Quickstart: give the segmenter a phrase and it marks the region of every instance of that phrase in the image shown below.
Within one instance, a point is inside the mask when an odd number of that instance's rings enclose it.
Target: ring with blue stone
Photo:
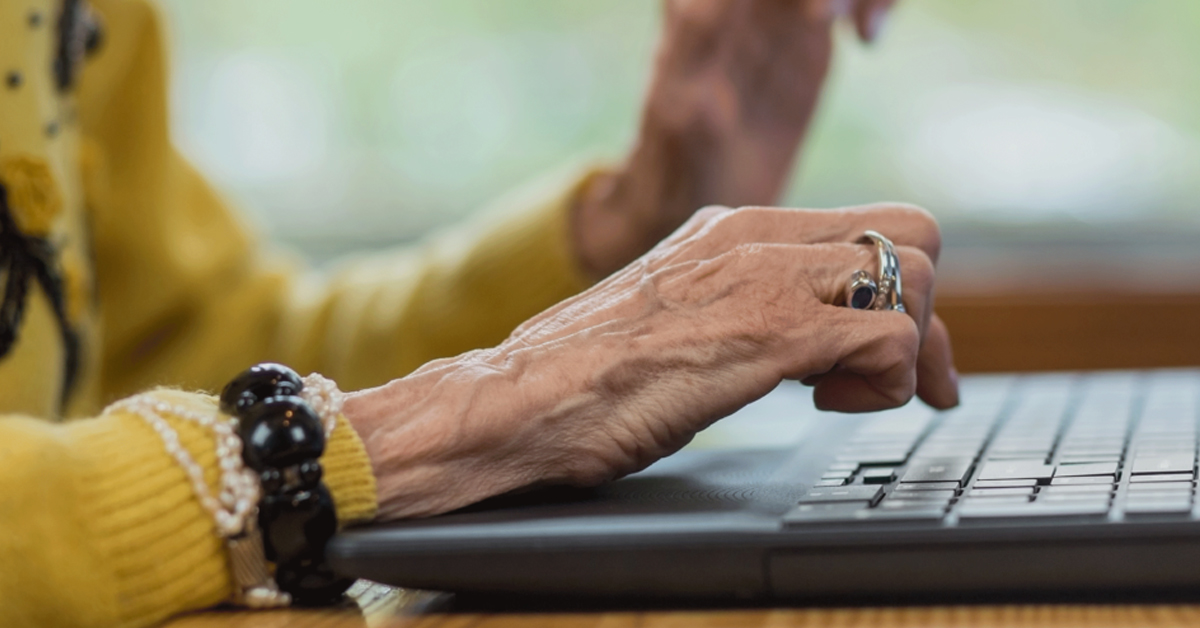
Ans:
[[[854,309],[867,310],[872,308],[876,301],[878,294],[878,286],[871,274],[864,270],[855,270],[847,284],[845,292],[845,300],[846,306]]]

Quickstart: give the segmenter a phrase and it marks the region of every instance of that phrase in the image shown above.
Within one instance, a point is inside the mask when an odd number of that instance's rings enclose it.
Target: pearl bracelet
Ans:
[[[187,408],[161,401],[148,393],[117,402],[105,409],[104,414],[123,412],[136,415],[149,425],[161,438],[167,451],[176,461],[191,481],[193,491],[201,504],[213,517],[218,535],[227,538],[240,534],[245,530],[247,521],[255,511],[261,492],[257,475],[242,463],[242,442],[237,433],[237,421],[216,413],[210,414],[197,413]],[[180,443],[178,433],[164,417],[171,416],[194,423],[212,432],[215,436],[215,449],[221,474],[219,497],[213,498],[204,477],[204,470]]]
[[[235,588],[234,602],[250,608],[270,608],[292,604],[293,596],[279,589],[267,565],[267,548],[259,523],[263,496],[290,487],[298,475],[317,492],[308,500],[329,513],[318,513],[337,520],[326,488],[319,484],[321,471],[315,456],[284,476],[276,468],[256,469],[246,462],[258,452],[247,452],[243,439],[246,426],[234,414],[252,408],[262,411],[261,402],[284,401],[289,398],[319,419],[320,442],[315,450],[318,456],[336,426],[345,397],[333,381],[315,373],[301,379],[288,369],[274,365],[258,365],[233,381],[222,396],[222,412],[203,413],[158,399],[153,393],[142,394],[114,403],[104,410],[105,415],[123,412],[138,416],[159,435],[167,452],[184,471],[200,504],[213,518],[216,533],[226,541]],[[167,417],[172,417],[196,424],[214,434],[214,447],[221,474],[218,494],[214,497],[205,479],[204,469],[181,444],[179,435]],[[242,395],[248,391],[233,391],[234,404],[229,403],[230,389],[249,376],[265,371],[286,373],[288,382],[272,382],[268,395]],[[264,491],[263,478],[272,478],[271,491]],[[275,496],[273,512],[278,512],[281,505]]]

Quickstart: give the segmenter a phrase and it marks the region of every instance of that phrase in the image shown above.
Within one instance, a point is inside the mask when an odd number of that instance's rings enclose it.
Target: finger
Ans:
[[[917,396],[934,408],[945,409],[958,405],[959,401],[958,375],[953,362],[953,356],[949,333],[941,319],[934,315],[924,338],[918,355],[917,368]]]
[[[874,247],[844,243],[828,243],[812,245],[744,243],[715,259],[693,260],[664,268],[652,277],[653,288],[664,301],[681,306],[698,303],[722,303],[726,314],[715,318],[736,320],[747,326],[744,336],[753,344],[767,342],[772,349],[764,358],[777,365],[777,377],[799,380],[826,373],[817,383],[816,399],[821,408],[852,412],[877,410],[905,404],[915,392],[917,379],[915,367],[922,337],[916,319],[900,311],[857,310],[834,305],[852,271],[875,257]],[[732,292],[727,284],[728,272],[740,278]],[[713,302],[714,286],[724,296]],[[910,248],[905,253],[923,257],[922,252]],[[919,313],[925,302],[911,301]],[[915,291],[932,294],[932,288]]]
[[[924,340],[934,313],[932,306],[934,297],[935,269],[932,262],[921,250],[914,247],[903,246],[895,248],[899,262],[899,270],[901,281],[903,302],[907,312],[918,324],[921,336]]]
[[[818,378],[814,387],[814,403],[819,409],[843,412],[870,412],[898,407],[908,402],[916,392],[917,380],[916,365],[920,339],[916,324],[911,318],[894,313],[844,309],[836,315],[844,321],[838,326],[846,331],[840,340],[841,348],[836,367]]]
[[[682,225],[662,241],[661,245],[672,245],[692,237],[718,217],[735,209],[721,205],[709,205],[698,210]]]
[[[855,242],[861,240],[866,229],[874,230],[888,237],[895,245],[915,247],[922,250],[935,265],[939,259],[941,246],[941,233],[936,219],[927,211],[917,206],[903,203],[878,203],[830,210],[815,210],[816,216],[805,217],[811,222],[807,230],[810,241],[832,241]]]
[[[745,207],[721,213],[692,233],[690,237],[720,253],[744,242],[807,244],[833,242],[859,242],[867,229],[878,231],[900,246],[912,246],[920,249],[936,264],[940,254],[941,236],[936,220],[925,210],[909,204],[886,203],[828,210],[798,209],[767,207]]]
[[[816,386],[827,373],[819,373],[821,374],[812,375],[803,378],[798,381],[805,386],[812,387]]]
[[[832,306],[845,306],[846,288],[855,270],[866,270],[878,279],[878,255],[874,245],[834,243],[811,246],[815,260],[808,268],[815,294],[822,302]],[[919,332],[923,338],[930,324],[934,291],[935,270],[931,261],[921,250],[914,247],[901,246],[896,248],[902,282],[903,302],[908,315],[917,323]]]
[[[873,43],[877,40],[895,0],[861,0],[855,7],[853,17],[857,32],[861,40],[865,43]]]
[[[843,302],[846,282],[855,268],[862,267],[875,257],[875,247],[840,243],[794,247],[804,255],[799,259],[802,280],[807,281],[812,295],[825,304],[818,313],[827,327],[821,331],[823,341],[818,350],[828,358],[823,362],[806,361],[797,355],[796,371],[791,376],[815,387],[814,398],[819,408],[847,412],[863,412],[896,407],[907,402],[915,392],[918,380],[916,367],[919,351],[923,344],[923,331],[931,318],[933,267],[922,251],[912,247],[898,248],[902,268],[906,265],[912,269],[904,299],[909,314],[892,311],[857,310],[834,305]],[[943,401],[943,385],[934,390]],[[812,352],[812,345],[800,348],[798,352]],[[939,380],[931,379],[931,383],[938,387]]]
[[[814,387],[814,401],[818,408],[844,412],[859,412],[883,409],[900,405],[895,384],[881,383],[866,373],[856,371],[852,365],[840,364],[834,370],[802,379],[805,385]],[[959,404],[958,374],[954,367],[948,332],[940,319],[934,316],[928,333],[920,344],[915,370],[917,396],[930,406],[939,409],[949,409]]]

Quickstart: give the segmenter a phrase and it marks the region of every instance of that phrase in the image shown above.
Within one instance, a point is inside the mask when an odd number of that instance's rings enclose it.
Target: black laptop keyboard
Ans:
[[[844,442],[832,463],[784,520],[787,526],[841,525],[852,522],[905,522],[949,526],[1050,521],[1054,519],[1116,521],[1146,518],[1193,518],[1196,465],[1197,419],[1200,373],[1192,371],[1159,371],[982,378],[965,390],[962,407],[942,413],[909,408],[868,418],[851,438]]]

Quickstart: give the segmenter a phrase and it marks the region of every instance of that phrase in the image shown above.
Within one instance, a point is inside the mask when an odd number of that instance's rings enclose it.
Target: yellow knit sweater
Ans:
[[[230,584],[223,546],[185,477],[154,431],[134,415],[100,412],[105,403],[162,386],[152,394],[196,411],[217,412],[212,395],[184,390],[215,391],[249,364],[270,360],[333,377],[345,391],[373,385],[404,375],[425,361],[496,343],[523,319],[584,287],[568,248],[567,210],[584,177],[494,212],[495,217],[408,250],[362,259],[321,276],[304,272],[284,257],[268,255],[199,175],[172,148],[168,135],[165,61],[160,23],[146,0],[95,0],[64,16],[65,0],[0,0],[0,297],[0,563],[0,626],[138,626],[228,599]],[[370,519],[376,507],[373,477],[361,443],[343,419],[332,435],[323,462],[342,522]],[[183,443],[216,487],[217,474],[211,436],[192,424],[172,419]],[[101,48],[85,55],[90,9],[102,18],[105,37]]]

